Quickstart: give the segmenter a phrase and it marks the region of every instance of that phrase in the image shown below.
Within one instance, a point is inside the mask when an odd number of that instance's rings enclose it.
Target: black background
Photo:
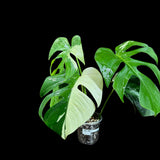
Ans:
[[[109,101],[107,106],[103,114],[103,120],[101,126],[100,134],[100,138],[98,142],[93,146],[85,146],[79,143],[77,138],[77,134],[76,132],[68,136],[67,140],[62,140],[60,136],[55,133],[45,126],[38,116],[38,109],[40,104],[42,100],[39,96],[39,91],[45,77],[49,75],[49,69],[50,61],[48,61],[48,53],[51,46],[54,40],[58,37],[62,36],[67,37],[70,41],[73,36],[77,34],[81,36],[84,53],[85,57],[86,65],[85,67],[93,66],[98,68],[94,60],[94,55],[97,48],[102,47],[106,47],[110,48],[114,50],[115,46],[127,40],[134,40],[144,42],[153,47],[157,54],[160,52],[159,45],[157,42],[157,38],[151,39],[144,36],[140,37],[129,33],[121,33],[117,35],[110,33],[112,31],[106,27],[104,31],[97,30],[85,31],[63,31],[65,30],[58,31],[53,28],[52,30],[46,30],[43,34],[43,38],[39,40],[41,44],[37,44],[38,51],[34,52],[36,55],[34,61],[39,61],[34,64],[33,73],[35,79],[33,81],[32,96],[33,100],[31,104],[31,127],[30,134],[33,139],[32,144],[41,149],[52,150],[56,145],[56,148],[64,148],[64,150],[67,148],[80,150],[80,152],[93,152],[104,148],[108,148],[108,154],[110,154],[110,151],[119,151],[121,150],[125,152],[129,150],[131,152],[135,153],[141,152],[141,147],[147,149],[155,147],[156,141],[159,143],[159,128],[160,120],[159,116],[155,117],[142,118],[134,109],[130,102],[126,99],[123,105],[115,92]],[[142,68],[142,71],[154,80],[154,82],[158,84],[154,75],[145,68]],[[104,91],[102,105],[105,99],[111,90],[111,88],[107,89],[104,85]],[[149,61],[150,57],[142,56],[137,57],[143,60]],[[42,148],[39,146],[43,146]]]
[[[23,71],[19,75],[19,82],[23,82],[22,88],[20,85],[22,95],[18,95],[21,97],[20,107],[18,109],[16,119],[17,129],[14,130],[13,136],[15,140],[13,144],[17,143],[22,152],[26,155],[47,156],[54,158],[64,156],[78,158],[92,155],[92,157],[96,156],[103,157],[133,157],[137,158],[140,154],[143,156],[152,156],[157,155],[158,145],[160,142],[159,137],[160,133],[159,129],[160,123],[160,116],[143,118],[134,110],[130,102],[126,99],[123,105],[116,93],[113,94],[103,114],[103,120],[101,125],[99,142],[92,146],[86,146],[79,143],[78,141],[76,132],[68,136],[68,137],[65,141],[59,136],[48,128],[46,126],[41,120],[38,115],[38,109],[42,100],[39,95],[40,89],[45,77],[49,75],[49,71],[50,61],[48,61],[48,54],[53,41],[57,38],[62,36],[68,38],[69,42],[74,35],[80,35],[82,42],[86,64],[83,68],[92,66],[98,68],[93,58],[96,51],[99,47],[107,47],[113,50],[116,46],[125,41],[130,40],[140,41],[146,43],[152,47],[160,58],[160,54],[159,39],[160,35],[158,17],[158,9],[155,9],[156,5],[153,6],[149,4],[145,6],[137,4],[130,4],[125,7],[116,9],[113,4],[111,9],[109,4],[104,6],[102,4],[94,8],[84,5],[78,8],[64,9],[57,6],[58,10],[57,11],[54,7],[49,13],[45,10],[49,8],[42,5],[41,8],[35,7],[31,8],[29,12],[33,13],[29,17],[25,17],[23,28],[19,26],[21,36],[18,40],[18,45],[23,49],[19,49],[21,52],[26,53],[21,55],[21,59],[19,66],[15,68],[15,70],[21,66],[23,66]],[[158,84],[157,80],[151,72],[145,68],[141,68],[144,73],[151,77],[156,84]],[[102,105],[111,90],[111,88],[107,89],[104,85],[104,91]],[[148,61],[155,63],[152,59],[144,55],[137,58]],[[152,8],[152,14],[148,11]]]

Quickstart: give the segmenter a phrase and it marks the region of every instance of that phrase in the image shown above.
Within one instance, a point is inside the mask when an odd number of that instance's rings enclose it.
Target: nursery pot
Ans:
[[[79,142],[83,144],[89,145],[93,145],[94,144],[98,141],[99,137],[99,131],[100,123],[102,120],[102,116],[99,120],[98,118],[98,114],[96,112],[93,117],[82,125],[82,126],[79,127],[77,131],[78,137]]]

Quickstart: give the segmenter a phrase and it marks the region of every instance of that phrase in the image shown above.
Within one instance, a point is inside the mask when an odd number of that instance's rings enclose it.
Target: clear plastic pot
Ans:
[[[96,143],[98,141],[99,137],[99,131],[100,123],[102,120],[102,116],[100,119],[96,119],[96,121],[90,122],[87,121],[87,122],[82,125],[82,126],[78,128],[77,132],[78,136],[78,139],[80,143],[88,145],[92,145]]]

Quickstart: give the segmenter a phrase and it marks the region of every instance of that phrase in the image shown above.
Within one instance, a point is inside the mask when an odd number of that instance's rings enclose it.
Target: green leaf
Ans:
[[[91,117],[95,110],[95,105],[91,99],[78,88],[81,84],[82,85],[88,89],[88,90],[94,98],[97,103],[97,106],[99,106],[101,102],[102,96],[103,80],[100,73],[94,68],[90,67],[90,68],[85,69],[80,77],[76,74],[68,79],[69,80],[65,80],[63,76],[56,77],[56,79],[54,79],[54,83],[48,81],[48,78],[54,78],[54,76],[52,77],[48,77],[44,83],[44,86],[48,86],[41,89],[45,91],[41,91],[43,95],[47,93],[52,89],[54,90],[55,84],[58,83],[58,79],[62,82],[64,79],[66,85],[60,89],[58,89],[54,92],[46,96],[42,102],[39,109],[39,115],[46,125],[57,133],[64,139],[66,139],[68,135],[72,133],[80,126]],[[62,98],[57,102],[50,108],[45,112],[43,117],[43,112],[46,105],[53,96],[58,96]]]
[[[53,54],[58,51],[66,51],[70,49],[70,45],[67,39],[68,38],[62,37],[58,38],[54,41],[54,42],[50,50],[49,55],[49,60]]]
[[[131,76],[134,75],[132,71],[127,67],[129,66],[125,66],[117,75],[114,80],[113,87],[116,91],[120,98],[122,102],[124,102],[123,98],[124,96],[125,88]]]
[[[140,42],[132,41],[127,41],[116,47],[116,54],[114,54],[114,52],[107,48],[99,48],[96,53],[95,55],[95,59],[102,73],[106,83],[107,87],[108,87],[114,75],[115,75],[113,83],[113,87],[117,93],[120,98],[122,102],[125,102],[123,98],[125,94],[125,90],[129,80],[130,80],[131,76],[136,76],[140,81],[139,99],[140,105],[144,108],[152,111],[157,115],[160,111],[160,93],[158,89],[154,83],[146,76],[139,71],[137,67],[141,66],[145,66],[151,69],[160,83],[160,72],[158,68],[153,64],[133,59],[133,58],[130,57],[141,52],[145,53],[155,60],[157,64],[158,63],[158,59],[153,49],[146,44]],[[126,65],[116,74],[116,72],[119,67],[122,62]],[[127,50],[134,46],[137,46],[141,48],[129,51]]]
[[[117,57],[116,56],[112,50],[107,48],[100,48],[96,51],[95,58],[95,59],[99,67],[104,78],[105,83],[108,88],[109,86],[109,85],[111,81],[113,76],[117,70],[121,62],[121,60]]]
[[[154,83],[146,76],[142,74],[141,75],[141,81],[140,79],[141,83],[143,81],[140,86],[140,90],[139,95],[140,93],[140,98],[139,98],[141,106],[147,109],[151,110],[155,112],[155,117],[160,111],[160,93],[158,89]]]
[[[53,76],[48,76],[44,81],[41,88],[40,92],[40,96],[43,97],[44,96],[49,92],[54,89],[55,89],[54,92],[57,88],[57,86],[59,86],[65,82],[65,73],[63,73]]]
[[[60,89],[63,84],[64,86],[65,80],[66,82],[65,78],[65,74],[63,71],[62,73],[52,76],[48,76],[43,83],[43,84],[40,91],[40,97],[43,97],[44,96],[51,91],[55,92]],[[59,96],[54,96],[53,98],[52,96],[50,103],[50,107],[52,107],[54,103],[58,102],[60,98]]]
[[[73,55],[83,63],[85,64],[83,51],[82,47],[81,40],[80,36],[77,35],[72,38],[72,45],[71,47],[66,37],[60,37],[55,40],[50,50],[49,55],[49,59],[51,59],[51,58],[57,51],[61,51],[56,58],[55,58],[51,61],[50,72],[51,75],[55,75],[59,70],[60,73],[66,70],[66,79],[73,75],[74,73],[78,68],[77,64],[73,58],[72,59],[71,54]],[[54,63],[57,59],[61,59],[61,61],[56,69],[52,70],[54,71],[51,70]]]
[[[138,53],[142,52],[147,54],[154,59],[157,64],[158,64],[158,58],[153,49],[147,45],[147,44],[135,41],[129,41],[125,42],[121,44],[115,48],[115,51],[117,55],[126,56],[130,57],[137,54]],[[137,46],[142,47],[137,49],[131,51],[127,51],[130,47],[134,47],[132,46]]]
[[[142,116],[144,117],[148,116],[152,116],[156,114],[151,110],[146,109],[141,106],[139,101],[139,97],[140,83],[139,79],[135,76],[132,76],[129,80],[127,85],[125,89],[125,95],[137,109]]]

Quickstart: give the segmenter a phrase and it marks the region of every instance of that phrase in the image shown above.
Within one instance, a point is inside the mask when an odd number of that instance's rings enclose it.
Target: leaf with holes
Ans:
[[[113,87],[115,91],[116,91],[122,102],[124,102],[124,98],[126,86],[127,86],[128,82],[132,76],[136,76],[139,79],[140,83],[139,95],[138,98],[141,106],[146,109],[154,112],[154,115],[157,115],[160,111],[160,93],[157,87],[152,81],[151,79],[142,73],[136,68],[139,66],[144,66],[148,67],[152,70],[159,82],[160,84],[160,72],[156,65],[147,62],[141,61],[131,58],[132,56],[142,52],[148,55],[155,60],[156,63],[158,63],[158,58],[153,49],[146,44],[144,43],[133,41],[127,41],[116,47],[115,51],[115,55],[114,53],[111,49],[107,48],[100,48],[96,51],[95,55],[95,59],[102,73],[107,87],[109,87],[111,81],[114,75]],[[121,63],[124,63],[125,65],[115,76],[115,74],[119,67]],[[127,50],[134,46],[138,46],[140,48],[129,51]]]
[[[60,73],[64,71],[65,69],[66,75],[65,74],[66,78],[67,79],[73,75],[78,68],[77,64],[73,58],[72,59],[71,54],[73,55],[83,63],[85,64],[83,51],[82,47],[81,40],[80,36],[77,35],[73,37],[71,43],[71,47],[66,37],[60,37],[55,40],[50,50],[49,55],[49,60],[53,56],[55,52],[60,51],[60,55],[59,53],[58,56],[51,61],[50,72],[51,75],[55,75],[57,72]],[[61,61],[58,66],[57,68],[52,71],[51,69],[54,63],[57,59],[61,59]]]
[[[47,77],[42,86],[40,94],[41,94],[41,97],[47,94],[48,94],[41,103],[39,110],[39,115],[46,125],[61,136],[64,139],[66,139],[68,135],[72,133],[86,121],[91,117],[94,112],[96,107],[94,103],[88,96],[78,89],[78,87],[82,85],[83,86],[89,91],[94,98],[98,106],[100,105],[102,97],[103,79],[100,73],[94,68],[90,67],[90,68],[85,69],[80,77],[78,73],[75,73],[73,76],[66,80],[65,78],[65,74],[63,73],[56,76],[51,76]],[[59,100],[54,103],[52,107],[51,107],[43,114],[45,108],[47,103],[51,100],[51,98],[56,96],[60,97]],[[52,90],[54,90],[55,86],[56,87],[55,91],[49,94],[48,93]],[[57,84],[59,86],[57,89]],[[65,84],[64,86],[61,84]]]

